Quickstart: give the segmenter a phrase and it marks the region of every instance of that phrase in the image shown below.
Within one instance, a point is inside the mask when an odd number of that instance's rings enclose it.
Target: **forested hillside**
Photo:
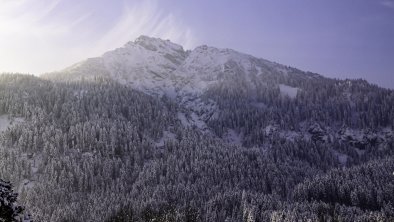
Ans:
[[[264,60],[232,50],[201,46],[191,51],[184,51],[182,47],[167,41],[143,36],[123,47],[109,52],[100,57],[87,60],[62,71],[38,77],[19,74],[0,74],[0,178],[11,182],[19,194],[18,202],[37,221],[235,221],[394,221],[394,91],[373,85],[363,80],[336,80]]]
[[[293,99],[281,96],[275,88],[267,88],[258,100],[270,108],[264,109],[248,106],[239,94],[232,95],[227,93],[210,91],[206,94],[217,101],[222,111],[216,120],[208,123],[212,128],[212,133],[204,133],[199,128],[185,126],[179,118],[179,112],[186,112],[184,107],[165,97],[159,98],[142,93],[108,79],[98,78],[92,81],[66,82],[53,82],[28,75],[6,74],[0,76],[0,110],[12,123],[1,135],[0,175],[3,179],[10,180],[19,187],[19,202],[25,206],[36,221],[247,221],[289,221],[302,220],[373,221],[392,220],[394,216],[393,208],[394,168],[392,126],[393,92],[369,85],[362,81],[336,82],[338,89],[326,94],[323,86],[315,88],[315,97],[309,100],[300,95]],[[223,138],[221,130],[225,127],[241,130],[247,140],[242,144],[232,143]],[[374,137],[361,146],[353,141],[349,132],[365,130],[369,129]],[[329,100],[338,94],[341,86],[349,90],[354,106],[344,101]],[[345,132],[323,133],[316,129],[335,129],[337,122],[347,126]],[[301,133],[303,137],[290,138],[281,136],[286,129]],[[297,130],[306,120],[318,125],[308,131]],[[273,125],[276,120],[278,128],[272,132],[262,127],[269,123]],[[351,118],[349,113],[359,113],[359,118]],[[346,135],[341,141],[334,138],[342,134]],[[314,113],[317,118],[311,118],[309,112]],[[365,97],[357,102],[360,94]]]

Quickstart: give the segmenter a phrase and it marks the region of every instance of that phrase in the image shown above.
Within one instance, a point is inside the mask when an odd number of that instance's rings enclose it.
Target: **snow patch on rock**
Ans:
[[[279,87],[280,91],[282,95],[287,96],[291,98],[296,98],[297,94],[299,89],[297,88],[282,84],[280,84]]]
[[[234,130],[233,129],[229,129],[225,135],[223,137],[224,140],[229,143],[237,145],[242,145],[243,137],[244,136],[238,133]]]
[[[157,142],[156,140],[155,146],[158,147],[163,147],[167,141],[176,140],[176,136],[175,134],[171,132],[166,130],[166,131],[163,132],[163,134],[162,138],[160,138]]]
[[[24,122],[24,119],[19,117],[15,118],[8,115],[0,115],[0,133],[1,133],[8,129],[8,127],[9,127],[16,124]]]

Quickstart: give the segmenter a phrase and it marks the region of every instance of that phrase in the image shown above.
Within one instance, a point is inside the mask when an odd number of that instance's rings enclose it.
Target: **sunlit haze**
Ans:
[[[307,71],[316,72],[329,77],[342,78],[362,78],[385,87],[394,88],[394,1],[388,0],[332,1],[285,1],[263,0],[237,1],[233,0],[201,1],[160,1],[150,0],[146,1],[116,0],[112,1],[96,0],[0,0],[0,72],[17,72],[38,74],[62,69],[86,58],[99,56],[106,51],[117,48],[141,35],[145,35],[167,39],[182,45],[188,50],[202,44],[223,48],[230,48]]]

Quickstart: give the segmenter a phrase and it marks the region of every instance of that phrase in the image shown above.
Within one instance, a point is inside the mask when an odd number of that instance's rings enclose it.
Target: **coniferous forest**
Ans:
[[[1,134],[0,176],[3,180],[11,181],[18,193],[18,202],[35,221],[390,221],[394,220],[394,163],[393,148],[394,92],[371,85],[361,80],[319,80],[302,85],[303,91],[293,99],[281,96],[277,87],[263,87],[254,100],[265,104],[265,109],[254,106],[246,92],[231,91],[224,86],[213,87],[203,95],[203,99],[216,101],[220,108],[217,117],[207,121],[212,133],[205,133],[195,127],[186,127],[178,117],[178,112],[186,112],[183,107],[166,97],[154,97],[108,79],[99,78],[89,81],[53,81],[27,75],[13,74],[2,74],[0,78],[0,114],[10,124]],[[232,143],[225,140],[224,131],[228,127],[245,136],[241,143]],[[349,93],[352,103],[341,95],[345,90]],[[300,136],[289,137],[285,132],[291,132]],[[303,82],[292,82],[296,87]]]

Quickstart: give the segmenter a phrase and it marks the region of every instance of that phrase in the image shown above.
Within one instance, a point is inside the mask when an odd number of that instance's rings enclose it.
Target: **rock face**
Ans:
[[[312,140],[316,142],[317,141],[325,141],[326,132],[322,128],[318,123],[314,123],[309,127],[308,131],[312,136]]]
[[[360,130],[352,129],[348,127],[342,127],[338,133],[338,138],[342,141],[347,143],[355,147],[360,149],[364,149],[368,146],[372,147],[390,140],[393,138],[393,131],[390,129],[383,129],[379,131],[370,129],[364,129]]]

